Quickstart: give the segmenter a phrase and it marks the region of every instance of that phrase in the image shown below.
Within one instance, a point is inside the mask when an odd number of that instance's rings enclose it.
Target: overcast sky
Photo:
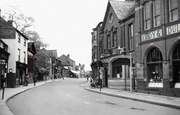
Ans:
[[[44,42],[50,44],[50,46],[46,49],[52,50],[56,49],[58,53],[58,57],[62,55],[63,54],[68,55],[66,54],[70,54],[70,58],[75,61],[77,66],[80,63],[85,65],[85,70],[91,70],[90,64],[91,62],[91,33],[93,28],[97,26],[97,24],[101,21],[103,21],[108,1],[109,0],[0,0],[0,8],[2,9],[2,13],[0,14],[3,14],[3,9],[8,6],[14,6],[21,10],[26,16],[30,16],[34,18],[35,20],[35,24],[33,28],[31,29],[33,29],[39,33],[40,37],[42,37]]]

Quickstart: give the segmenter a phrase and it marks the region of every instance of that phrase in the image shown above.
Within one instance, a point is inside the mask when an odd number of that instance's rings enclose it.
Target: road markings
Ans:
[[[90,103],[88,102],[86,102],[84,103],[90,105]]]

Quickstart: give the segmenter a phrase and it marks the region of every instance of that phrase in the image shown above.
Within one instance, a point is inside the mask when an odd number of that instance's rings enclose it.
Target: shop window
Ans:
[[[162,55],[159,49],[158,48],[154,48],[152,49],[151,49],[147,56],[147,76],[149,83],[149,87],[163,87],[163,81],[162,62],[163,60]]]
[[[179,20],[178,19],[178,0],[169,0],[169,12],[170,16],[169,14],[170,18],[170,22],[173,21]]]
[[[172,60],[173,58],[172,62],[173,60],[173,82],[176,83],[180,83],[180,41],[177,46],[176,46],[174,50]]]

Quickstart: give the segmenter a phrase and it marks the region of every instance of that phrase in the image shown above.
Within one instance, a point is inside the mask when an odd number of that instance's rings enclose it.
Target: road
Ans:
[[[156,105],[141,102],[115,97],[105,95],[88,91],[81,87],[80,86],[79,84],[86,82],[86,79],[64,79],[66,80],[61,80],[50,83],[48,83],[45,85],[34,88],[18,95],[8,101],[7,104],[12,112],[16,115],[180,115],[180,110],[175,109]]]

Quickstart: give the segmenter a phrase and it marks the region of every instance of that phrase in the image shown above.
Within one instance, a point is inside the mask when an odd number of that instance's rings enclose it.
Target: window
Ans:
[[[152,86],[154,87],[154,85],[159,87],[163,87],[163,71],[162,66],[163,58],[161,53],[159,49],[158,48],[154,48],[150,50],[147,56],[147,70],[149,85],[149,87],[153,87]]]
[[[26,63],[26,52],[24,52],[24,63]]]
[[[117,32],[115,31],[114,30],[113,34],[112,47],[116,47],[117,43]]]
[[[20,61],[20,49],[18,49],[18,61]]]
[[[21,36],[22,35],[18,34],[18,42],[21,43]]]
[[[170,21],[174,21],[178,20],[178,1],[176,0],[169,0],[169,11],[170,17]]]
[[[160,5],[160,0],[154,0],[153,5],[153,10],[154,8],[153,12],[154,16],[153,14],[154,22],[154,27],[159,26],[160,26],[161,21],[160,17],[161,19],[160,14],[161,13],[160,10],[161,12],[160,8],[161,10]]]
[[[150,21],[151,17],[151,4],[152,3],[148,2],[144,5],[144,29],[146,30],[151,28],[151,19]]]
[[[107,49],[109,49],[111,48],[110,45],[111,44],[110,40],[111,42],[110,35],[109,33],[107,36]]]
[[[24,37],[24,46],[26,46],[26,39]]]
[[[128,29],[128,34],[129,42],[128,40],[129,45],[128,43],[128,49],[131,50],[133,49],[133,35],[134,37],[133,33],[134,31],[133,24],[129,24]]]

